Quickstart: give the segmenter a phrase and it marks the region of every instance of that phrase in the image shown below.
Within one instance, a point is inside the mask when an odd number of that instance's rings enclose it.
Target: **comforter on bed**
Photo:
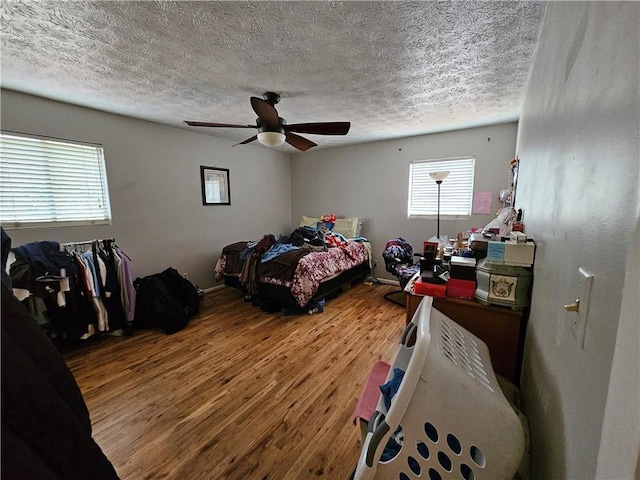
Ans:
[[[305,255],[298,261],[293,277],[290,281],[286,279],[263,275],[260,271],[260,282],[269,283],[290,287],[293,296],[301,307],[305,306],[313,297],[322,281],[363,263],[369,259],[368,249],[364,242],[348,242],[347,246],[330,248],[326,251],[312,252]]]
[[[242,270],[244,263],[240,256],[241,252],[246,249],[248,242],[246,241],[240,241],[226,246],[223,248],[222,253],[216,265],[215,272],[215,277],[217,281],[221,280],[225,274],[228,275],[239,276]]]
[[[256,265],[259,282],[274,284],[290,288],[293,296],[301,307],[305,306],[316,293],[321,282],[363,263],[370,259],[370,244],[365,241],[342,241],[339,246],[328,248],[320,247],[306,244],[297,249],[283,253],[266,262],[262,262]],[[242,273],[246,266],[240,255],[246,248],[249,242],[237,242],[224,247],[221,255],[216,264],[215,271],[215,277],[217,281],[222,280],[225,275],[243,278]]]

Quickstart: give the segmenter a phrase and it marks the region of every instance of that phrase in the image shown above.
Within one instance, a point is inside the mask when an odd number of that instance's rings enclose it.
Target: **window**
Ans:
[[[449,175],[443,180],[440,190],[440,218],[467,218],[471,216],[474,179],[475,157],[457,157],[453,158],[413,161],[410,165],[408,211],[408,218],[436,218],[438,209],[438,186],[429,173],[447,171]]]
[[[52,138],[6,132],[0,132],[0,221],[5,228],[19,228],[111,224],[111,216],[104,159],[102,146]]]

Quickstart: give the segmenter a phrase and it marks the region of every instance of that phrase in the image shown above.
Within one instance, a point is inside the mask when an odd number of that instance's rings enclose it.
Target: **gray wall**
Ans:
[[[190,281],[204,288],[214,285],[213,268],[223,246],[234,241],[255,239],[268,232],[289,230],[291,214],[290,158],[288,154],[249,145],[232,148],[233,142],[209,136],[3,90],[1,98],[2,129],[98,143],[104,146],[113,220],[110,226],[8,230],[14,246],[31,241],[52,240],[63,242],[115,237],[117,242],[133,260],[134,274],[140,276],[155,273],[169,266],[188,273]],[[203,206],[201,198],[200,165],[230,168],[231,205]]]
[[[411,161],[416,160],[467,155],[476,156],[475,191],[490,191],[494,193],[493,213],[489,215],[475,215],[465,220],[441,220],[440,233],[451,237],[474,226],[483,227],[492,220],[500,205],[497,197],[500,190],[508,186],[510,161],[515,155],[517,123],[507,123],[493,126],[477,128],[315,151],[292,155],[292,223],[298,224],[302,215],[317,216],[330,212],[345,217],[356,216],[364,220],[363,235],[372,242],[373,256],[379,263],[374,273],[380,278],[395,280],[393,276],[385,271],[381,254],[388,240],[400,236],[409,241],[417,252],[422,251],[422,242],[436,235],[436,220],[407,219],[409,167]],[[446,190],[446,179],[441,186]]]
[[[489,190],[495,193],[493,213],[501,206],[496,198],[500,189],[507,187],[509,161],[514,157],[517,125],[512,123],[291,155],[260,147],[246,146],[232,148],[233,142],[205,135],[8,91],[2,90],[2,129],[100,143],[104,145],[113,219],[111,226],[9,230],[13,245],[48,239],[62,242],[115,237],[118,243],[134,260],[135,275],[142,276],[173,266],[204,289],[214,285],[213,266],[224,245],[235,241],[255,239],[266,233],[287,233],[298,224],[302,215],[319,215],[332,212],[345,217],[357,216],[365,220],[363,234],[372,241],[378,266],[375,273],[381,277],[396,280],[384,270],[381,253],[388,239],[402,235],[417,248],[436,232],[436,220],[408,220],[406,216],[409,164],[411,160],[466,155],[476,156],[475,191]],[[199,165],[230,168],[232,205],[228,206],[201,206]],[[473,215],[469,220],[441,220],[441,233],[453,235],[472,226],[482,227],[495,217],[491,215]]]
[[[532,430],[533,479],[633,478],[639,446],[638,337],[638,274],[626,270],[638,266],[639,114],[639,34],[640,4],[633,2],[550,2],[519,125],[518,149],[521,165],[517,205],[523,208],[526,228],[538,241],[532,304],[526,342],[522,386],[524,405]],[[572,338],[563,305],[576,299],[577,268],[584,267],[595,274],[584,349]]]

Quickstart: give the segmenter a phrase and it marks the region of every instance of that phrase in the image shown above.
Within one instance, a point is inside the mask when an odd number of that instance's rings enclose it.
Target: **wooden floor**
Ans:
[[[158,330],[136,331],[133,337],[103,337],[93,344],[64,356],[82,391],[92,419],[94,437],[122,479],[296,479],[347,479],[355,466],[359,453],[359,430],[349,420],[371,364],[380,357],[391,362],[404,325],[404,308],[383,299],[383,294],[398,288],[386,285],[357,285],[326,303],[324,314],[289,316],[265,313],[243,300],[239,292],[228,287],[204,296],[202,312],[191,321],[185,330],[169,336]]]

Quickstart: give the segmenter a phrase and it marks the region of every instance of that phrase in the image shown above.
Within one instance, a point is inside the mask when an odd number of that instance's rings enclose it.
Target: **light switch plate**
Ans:
[[[591,290],[594,278],[592,274],[582,267],[580,267],[578,271],[578,286],[577,290],[579,297],[579,308],[577,312],[570,315],[570,321],[571,331],[574,337],[581,348],[584,348],[584,342],[589,310]]]

